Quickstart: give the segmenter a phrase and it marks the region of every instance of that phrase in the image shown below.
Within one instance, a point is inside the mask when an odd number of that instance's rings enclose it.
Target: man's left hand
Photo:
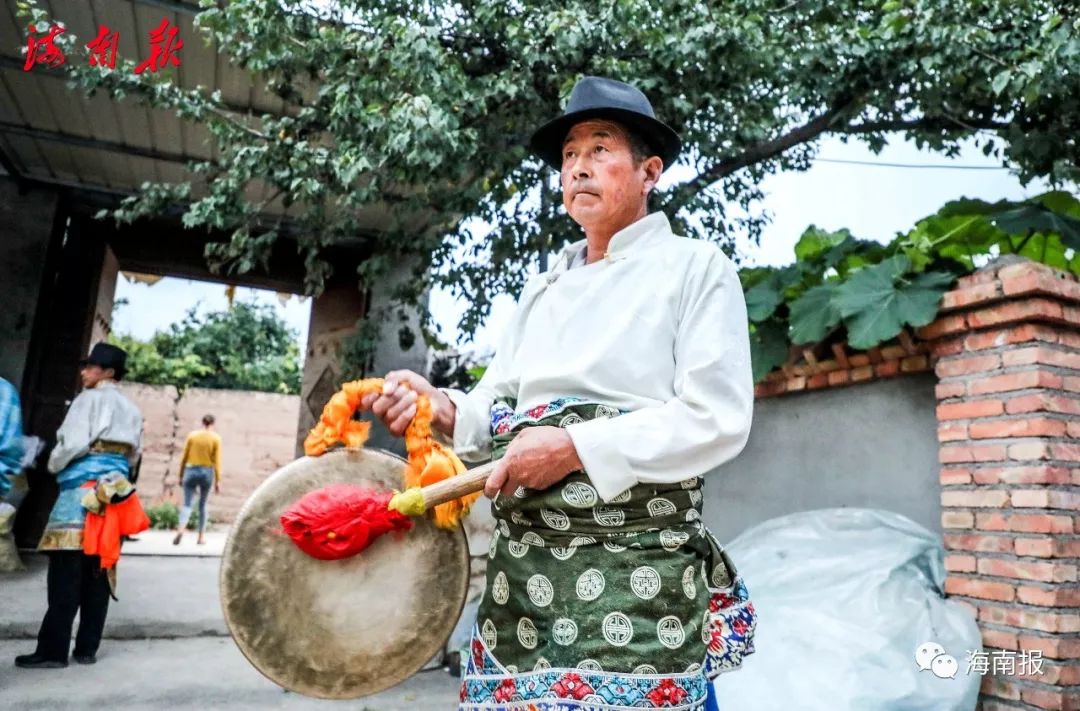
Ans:
[[[503,457],[497,462],[495,471],[489,476],[485,486],[485,495],[492,499],[500,491],[508,497],[520,487],[537,490],[544,490],[565,478],[570,473],[583,468],[571,438],[564,428],[551,426],[528,427],[519,432],[509,445]]]

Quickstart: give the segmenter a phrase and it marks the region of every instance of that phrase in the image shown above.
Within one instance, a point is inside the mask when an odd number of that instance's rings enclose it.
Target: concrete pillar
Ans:
[[[380,338],[374,356],[371,372],[364,374],[369,377],[381,377],[391,370],[407,369],[428,377],[428,349],[420,334],[420,313],[416,310],[408,311],[403,321],[393,308],[381,322]],[[383,308],[390,308],[388,294],[392,286],[402,280],[411,278],[408,269],[401,268],[387,278],[386,286],[378,285],[371,289],[371,314],[378,314]],[[404,443],[402,439],[394,437],[385,429],[379,426],[372,429],[372,445],[386,448],[404,454]],[[399,331],[403,327],[410,328],[415,337],[409,348],[403,349],[400,344]]]
[[[354,285],[328,289],[312,303],[308,343],[301,388],[301,402],[297,436],[297,454],[301,456],[303,440],[320,415],[324,405],[339,388],[345,377],[341,364],[342,342],[356,332],[357,322],[368,314],[376,314],[387,302],[386,295],[397,279],[409,278],[407,269],[401,269],[381,284],[373,285],[369,291],[371,303],[366,303],[365,294]],[[374,356],[373,367],[363,377],[380,377],[390,370],[409,369],[427,375],[427,348],[419,334],[419,313],[412,313],[405,323],[396,318],[382,319],[380,341]],[[383,448],[404,455],[404,443],[377,423],[372,429],[368,446]],[[409,349],[401,349],[397,331],[406,324],[411,326],[417,338]]]
[[[21,389],[30,347],[31,334],[42,288],[46,257],[54,226],[58,200],[55,192],[43,190],[31,190],[21,195],[16,184],[7,178],[0,178],[0,282],[3,286],[4,309],[0,309],[0,375]]]
[[[339,387],[343,379],[340,358],[342,341],[355,331],[357,320],[362,318],[366,310],[365,297],[355,285],[328,289],[312,301],[309,324],[309,333],[301,384],[301,400],[297,432],[296,450],[297,456],[303,456],[303,442],[308,432],[317,421],[325,404]]]
[[[91,344],[106,340],[112,330],[112,316],[117,282],[119,274],[119,263],[112,249],[106,246],[98,286],[91,327]]]
[[[57,219],[59,229],[51,238],[45,269],[46,276],[39,292],[31,353],[27,359],[23,385],[23,410],[26,432],[44,438],[50,447],[55,443],[55,433],[63,421],[68,405],[80,388],[78,362],[89,350],[106,246],[102,230],[89,219],[63,214]],[[28,474],[29,494],[20,508],[15,528],[16,541],[23,546],[36,545],[56,495],[55,477],[46,472],[43,457]],[[66,208],[61,203],[56,210],[64,214]]]
[[[961,280],[946,296],[938,320],[919,331],[922,338],[930,339],[935,360],[941,493],[948,595],[967,603],[977,616],[986,652],[1013,670],[983,675],[982,711],[1014,709],[1080,709],[1080,423],[1080,282],[1073,276],[1027,260],[1008,256]],[[1041,669],[1033,660],[1042,656]]]

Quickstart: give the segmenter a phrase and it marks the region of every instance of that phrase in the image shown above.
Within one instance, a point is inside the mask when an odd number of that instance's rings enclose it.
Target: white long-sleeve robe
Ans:
[[[131,445],[134,450],[128,461],[133,464],[138,458],[141,449],[143,421],[141,414],[135,405],[123,395],[113,382],[105,381],[99,383],[93,388],[82,391],[72,402],[61,426],[57,432],[57,441],[48,460],[49,472],[57,473],[64,469],[69,463],[87,454],[94,441],[100,440]]]
[[[491,456],[491,406],[497,398],[515,398],[517,413],[568,395],[617,408],[627,413],[611,419],[596,419],[566,426],[585,470],[605,503],[637,483],[672,483],[706,473],[738,455],[748,441],[754,398],[746,304],[735,265],[715,244],[675,236],[664,213],[653,213],[614,234],[603,260],[581,265],[585,239],[566,246],[550,271],[532,277],[523,289],[515,312],[481,381],[469,392],[444,389],[457,408],[452,447],[467,461]]]

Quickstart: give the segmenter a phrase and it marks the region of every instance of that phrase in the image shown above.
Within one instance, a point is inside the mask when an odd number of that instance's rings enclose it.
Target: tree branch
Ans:
[[[835,102],[833,107],[820,116],[786,134],[751,147],[737,155],[726,157],[715,163],[692,180],[679,186],[675,192],[680,195],[695,194],[720,179],[743,168],[779,155],[795,146],[813,139],[830,129],[836,118],[852,108],[855,100],[844,100]]]
[[[768,14],[781,14],[787,11],[796,7],[800,2],[800,0],[794,0],[779,8],[772,10],[766,10],[765,13]]]
[[[910,130],[943,130],[960,128],[966,130],[1000,130],[1008,128],[1009,124],[991,119],[962,120],[952,117],[928,117],[912,120],[895,120],[863,121],[859,123],[839,126],[832,125],[836,118],[852,108],[856,101],[839,102],[823,115],[781,136],[749,148],[739,154],[721,159],[695,178],[679,186],[672,192],[668,202],[678,203],[704,189],[718,180],[738,170],[777,156],[793,147],[811,140],[825,133],[861,134]]]
[[[892,120],[866,121],[851,125],[829,129],[833,132],[851,134],[856,134],[913,130],[942,130],[959,127],[968,130],[999,130],[1008,128],[1008,123],[995,121],[991,119],[968,119],[962,120],[952,117],[928,117],[912,120]]]

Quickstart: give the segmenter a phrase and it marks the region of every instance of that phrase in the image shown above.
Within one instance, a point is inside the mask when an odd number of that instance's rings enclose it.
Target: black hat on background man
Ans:
[[[562,161],[562,145],[571,128],[576,124],[589,119],[607,119],[621,124],[645,141],[662,160],[665,169],[673,164],[681,149],[681,139],[673,129],[657,119],[651,104],[642,92],[630,85],[620,81],[599,77],[586,76],[579,80],[573,89],[563,115],[541,126],[530,138],[530,148],[554,169],[560,170]]]
[[[80,361],[80,367],[88,365],[96,365],[103,368],[110,368],[114,370],[114,380],[120,381],[126,373],[127,352],[118,347],[104,342],[100,342],[94,345],[88,357]]]

